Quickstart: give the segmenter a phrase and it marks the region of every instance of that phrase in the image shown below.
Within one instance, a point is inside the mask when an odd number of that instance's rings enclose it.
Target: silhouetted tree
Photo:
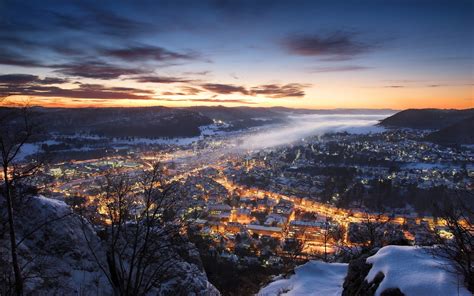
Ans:
[[[474,216],[474,210],[459,198],[454,198],[452,202],[446,202],[435,206],[438,217],[442,219],[448,232],[453,236],[451,237],[445,237],[435,230],[434,235],[437,245],[433,250],[437,256],[447,259],[451,264],[449,270],[454,271],[460,274],[464,277],[464,281],[468,289],[474,293],[474,226],[472,223]]]
[[[24,288],[24,281],[18,255],[18,240],[15,225],[15,205],[19,203],[19,192],[15,191],[15,187],[24,179],[32,176],[37,172],[40,167],[40,162],[31,162],[21,165],[17,163],[21,150],[31,138],[37,126],[33,123],[29,108],[10,108],[3,110],[0,114],[0,158],[2,170],[1,176],[3,183],[2,194],[4,199],[7,216],[7,221],[11,261],[14,277],[14,290],[16,295],[22,295]]]
[[[106,175],[98,201],[99,207],[103,213],[103,230],[98,233],[105,245],[106,251],[106,265],[97,257],[96,261],[111,285],[115,295],[145,295],[169,278],[168,270],[174,267],[178,255],[174,250],[180,246],[188,247],[180,234],[184,232],[186,222],[182,212],[181,202],[183,201],[175,184],[167,182],[164,177],[163,168],[160,164],[154,164],[151,170],[145,172],[137,180],[126,174],[119,173]],[[89,244],[91,251],[95,252],[95,246]]]

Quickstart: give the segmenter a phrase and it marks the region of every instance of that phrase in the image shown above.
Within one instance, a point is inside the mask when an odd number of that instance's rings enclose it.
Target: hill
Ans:
[[[453,109],[448,110],[436,109],[409,109],[397,113],[381,121],[380,125],[387,127],[396,128],[430,129],[442,129],[455,124],[470,117],[474,116],[474,109],[455,110]]]
[[[474,116],[468,118],[447,127],[441,129],[428,135],[426,138],[426,140],[437,143],[446,144],[474,144]]]
[[[213,106],[201,106],[177,108],[157,106],[149,107],[80,108],[55,108],[33,107],[31,109],[34,120],[40,123],[42,131],[46,134],[54,133],[63,135],[86,134],[112,138],[136,137],[141,138],[176,138],[195,137],[201,135],[201,127],[218,122],[219,128],[224,131],[234,131],[272,124],[279,124],[287,122],[293,116],[315,114],[387,114],[388,110],[342,109],[323,110],[295,109],[280,107],[235,107]],[[0,107],[0,116],[19,112],[19,108]]]

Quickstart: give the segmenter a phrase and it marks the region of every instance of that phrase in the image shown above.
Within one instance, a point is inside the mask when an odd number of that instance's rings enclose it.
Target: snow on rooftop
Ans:
[[[447,262],[440,258],[434,257],[426,248],[407,246],[386,246],[378,251],[375,255],[367,258],[367,263],[373,264],[366,279],[369,282],[373,281],[376,275],[381,271],[385,276],[376,291],[377,296],[386,289],[391,288],[399,288],[401,292],[408,296],[447,296],[451,295],[468,296],[472,294],[462,285],[463,280],[460,276],[459,280],[455,274],[446,270]]]
[[[347,272],[347,264],[339,263],[327,263],[319,261],[311,261],[296,268],[294,275],[287,279],[280,279],[273,282],[261,290],[257,295],[260,296],[287,295],[285,296],[313,295],[330,296],[341,295],[343,289],[342,285]]]

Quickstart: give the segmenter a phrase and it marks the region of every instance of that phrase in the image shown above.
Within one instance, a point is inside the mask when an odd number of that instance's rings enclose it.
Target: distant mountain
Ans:
[[[435,130],[442,129],[455,124],[470,117],[474,116],[474,109],[455,110],[453,109],[448,110],[436,109],[409,109],[397,113],[381,121],[380,125],[387,127],[402,128],[425,129],[433,129]]]
[[[197,106],[195,107],[188,107],[183,109],[199,112],[204,115],[214,119],[226,121],[243,120],[259,118],[262,119],[280,118],[287,115],[319,114],[325,115],[328,114],[361,114],[365,115],[372,114],[392,114],[396,112],[396,110],[388,109],[315,109],[299,109],[283,107],[235,107],[213,106]]]
[[[200,136],[201,132],[200,127],[219,121],[224,122],[220,130],[234,131],[272,124],[281,124],[289,120],[289,116],[319,114],[323,115],[334,114],[391,114],[394,110],[360,109],[330,109],[326,110],[296,109],[281,107],[247,107],[201,106],[177,108],[154,106],[156,107],[88,108],[53,108],[35,107],[31,109],[37,122],[41,123],[41,127],[45,134],[51,133],[64,134],[75,134],[82,133],[107,137],[171,138]],[[20,111],[16,108],[0,107],[0,115]]]
[[[272,110],[272,108],[256,107],[236,107],[214,106],[197,106],[184,108],[182,109],[200,113],[201,114],[216,120],[228,121],[245,120],[257,118],[270,118],[281,117],[281,113],[280,110]]]
[[[64,134],[87,133],[109,137],[188,137],[199,136],[201,132],[199,127],[210,124],[213,122],[210,118],[196,112],[176,108],[158,107],[109,108],[50,108],[34,107],[32,111],[34,118],[41,126],[44,132],[52,132]],[[5,113],[12,112],[13,108],[0,108],[0,115]]]
[[[427,136],[426,140],[437,143],[446,144],[474,144],[474,116],[468,118],[449,126],[432,133]]]

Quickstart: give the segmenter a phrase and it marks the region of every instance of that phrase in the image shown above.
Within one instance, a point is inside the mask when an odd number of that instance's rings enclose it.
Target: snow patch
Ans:
[[[373,265],[366,279],[369,283],[372,282],[378,273],[382,272],[385,276],[376,291],[376,296],[380,295],[383,291],[389,288],[399,288],[401,292],[408,296],[446,296],[453,295],[468,296],[472,294],[462,285],[463,279],[461,278],[457,279],[455,274],[447,271],[448,262],[443,259],[435,257],[431,254],[427,248],[407,246],[386,246],[378,251],[376,254],[368,258],[366,262]]]
[[[341,295],[343,288],[342,286],[347,272],[348,266],[347,264],[339,263],[327,263],[319,261],[311,261],[296,268],[294,275],[287,279],[281,279],[273,282],[258,292],[258,296],[289,295],[319,295],[323,296]]]

